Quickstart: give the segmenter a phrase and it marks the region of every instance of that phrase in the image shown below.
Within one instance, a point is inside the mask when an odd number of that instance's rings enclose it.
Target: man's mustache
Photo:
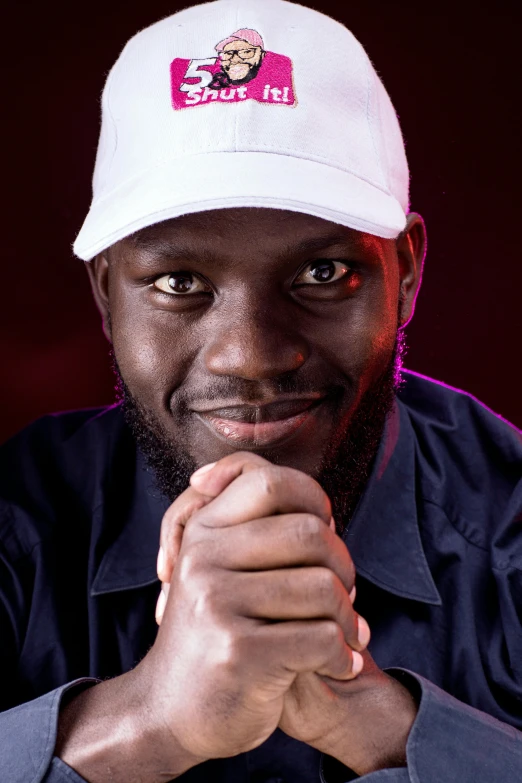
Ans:
[[[235,404],[255,405],[262,401],[271,402],[290,398],[321,397],[338,398],[346,393],[351,385],[346,378],[343,383],[336,382],[325,385],[324,382],[311,380],[307,381],[281,377],[278,381],[267,384],[252,384],[248,385],[235,383],[219,384],[202,386],[198,385],[192,394],[189,389],[174,390],[170,399],[170,407],[172,411],[176,410],[184,412],[204,407],[210,402],[234,401]]]

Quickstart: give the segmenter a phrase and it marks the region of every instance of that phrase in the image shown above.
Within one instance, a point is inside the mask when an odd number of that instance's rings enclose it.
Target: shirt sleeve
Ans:
[[[350,783],[361,780],[376,781],[376,783],[411,783],[408,771],[406,767],[385,769],[362,777],[357,776],[353,771],[346,767],[336,760],[324,755],[321,756],[320,769],[320,783]]]
[[[355,779],[371,783],[444,783],[476,783],[480,781],[493,781],[497,783],[512,783],[516,780],[522,780],[522,732],[458,700],[418,674],[402,669],[395,668],[385,670],[413,691],[420,689],[419,709],[407,743],[407,767],[380,770],[358,778],[349,770],[345,769],[346,775],[337,770],[330,776],[323,772],[324,758],[321,762],[321,783],[347,783]]]
[[[53,756],[56,742],[58,718],[61,702],[66,692],[73,688],[81,689],[98,681],[93,679],[81,679],[67,684],[36,699],[0,713],[0,780],[13,783],[86,783],[83,779],[61,760]]]
[[[57,757],[54,757],[52,761],[51,766],[48,773],[43,780],[42,783],[86,783],[85,779],[81,777],[70,767]]]

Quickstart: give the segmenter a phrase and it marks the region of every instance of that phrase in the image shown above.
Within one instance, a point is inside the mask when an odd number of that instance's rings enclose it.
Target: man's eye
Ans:
[[[336,282],[345,276],[351,271],[344,261],[325,259],[321,259],[315,261],[308,265],[304,271],[296,278],[295,283],[300,285],[305,284],[315,284]]]
[[[179,272],[175,273],[170,273],[159,278],[154,281],[153,286],[160,291],[167,294],[180,295],[208,292],[210,288],[201,279],[189,272]]]

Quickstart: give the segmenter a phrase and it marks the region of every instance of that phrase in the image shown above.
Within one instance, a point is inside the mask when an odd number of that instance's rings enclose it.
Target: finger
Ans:
[[[330,619],[336,622],[343,631],[345,641],[353,650],[362,651],[367,646],[370,637],[369,628],[365,620],[357,615],[353,609],[348,593],[339,579],[330,569],[322,567],[301,567],[251,573],[236,573],[228,581],[230,590],[224,582],[224,590],[229,610],[235,615],[271,621]]]
[[[253,453],[240,451],[225,457],[218,461],[202,467],[191,476],[190,485],[207,496],[216,497],[235,479],[240,475],[259,468],[271,465],[269,461]]]
[[[223,459],[219,462],[207,464],[194,473],[191,478],[191,485],[169,508],[163,518],[160,537],[160,545],[157,562],[157,568],[158,578],[164,582],[170,582],[181,546],[184,529],[187,522],[195,511],[201,508],[216,496],[242,472],[246,472],[271,463],[257,455],[246,452],[239,452]],[[203,477],[217,465],[219,470],[213,472],[213,478],[209,481]],[[205,492],[200,491],[203,485]]]
[[[155,614],[155,618],[158,625],[160,625],[165,611],[167,601],[170,588],[170,583],[163,583],[161,591],[157,601]]]
[[[239,452],[223,459],[219,462],[210,463],[204,466],[194,473],[191,478],[191,485],[169,508],[164,516],[162,523],[157,564],[158,578],[164,582],[170,582],[172,574],[181,546],[184,528],[188,520],[194,512],[205,505],[217,495],[240,474],[271,463],[257,455],[244,452]],[[213,472],[213,476],[210,482],[203,477],[217,465],[219,470]],[[206,492],[200,491],[203,486]]]
[[[360,653],[352,650],[345,642],[342,630],[336,623],[330,620],[311,620],[284,622],[261,626],[257,629],[253,638],[255,647],[252,653],[253,663],[262,656],[262,660],[258,664],[271,671],[274,677],[279,673],[283,678],[289,671],[295,673],[312,672],[339,680],[350,680],[357,676],[365,665]]]
[[[195,489],[189,486],[171,505],[165,513],[162,522],[160,536],[160,546],[157,565],[158,578],[163,582],[171,582],[172,572],[175,566],[181,545],[185,525],[192,515],[213,499],[200,493]]]
[[[345,543],[318,517],[305,513],[295,514],[285,514],[257,519],[229,528],[213,529],[208,546],[208,560],[221,569],[232,571],[266,571],[301,566],[323,566],[332,570],[339,578],[348,592],[353,592],[355,568]],[[209,529],[202,528],[192,532],[193,540],[209,540]]]
[[[203,509],[191,517],[207,527],[227,527],[266,516],[297,512],[307,512],[320,518],[328,527],[331,517],[331,503],[323,489],[314,479],[300,471],[287,467],[268,464],[240,475]]]

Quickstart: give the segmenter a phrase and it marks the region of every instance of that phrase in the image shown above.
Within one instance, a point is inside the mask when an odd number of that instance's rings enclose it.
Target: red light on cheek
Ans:
[[[362,276],[359,272],[352,271],[346,278],[346,286],[350,293],[356,292],[361,286],[363,282]]]

